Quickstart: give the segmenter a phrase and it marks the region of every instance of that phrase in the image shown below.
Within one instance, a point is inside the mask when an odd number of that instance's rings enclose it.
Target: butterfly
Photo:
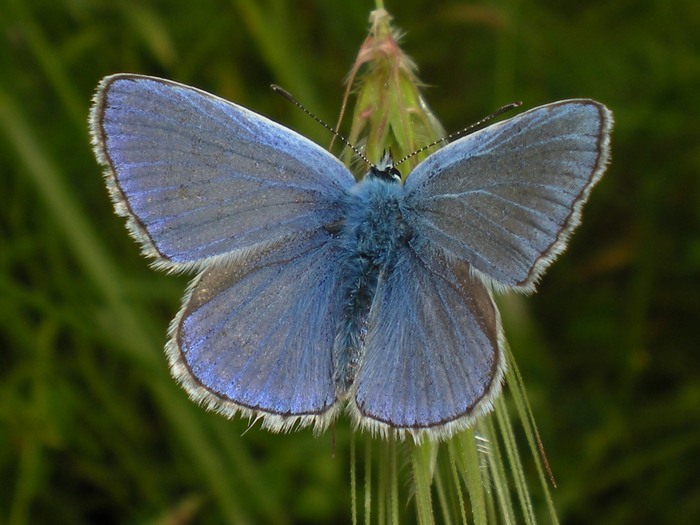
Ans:
[[[126,218],[128,229],[157,269],[197,272],[172,323],[166,348],[172,374],[194,400],[229,417],[238,414],[263,421],[261,426],[278,432],[311,425],[321,432],[346,408],[357,427],[382,435],[444,440],[490,411],[500,392],[506,365],[503,332],[491,290],[533,291],[539,278],[564,247],[580,220],[581,208],[608,165],[612,114],[604,105],[589,99],[565,100],[541,106],[462,137],[428,156],[403,180],[387,154],[358,182],[336,157],[299,134],[249,110],[198,89],[159,78],[121,73],[101,80],[90,113],[91,140],[117,214]]]

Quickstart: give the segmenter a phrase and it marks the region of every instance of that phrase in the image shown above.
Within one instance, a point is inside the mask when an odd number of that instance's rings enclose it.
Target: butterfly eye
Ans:
[[[378,178],[386,182],[397,183],[401,181],[401,175],[400,171],[396,168],[392,166],[386,167],[384,168],[380,166],[372,166],[367,175],[373,177]]]
[[[397,168],[391,167],[391,168],[387,170],[387,173],[390,178],[393,182],[397,182],[397,183],[401,181],[401,174],[399,170]]]

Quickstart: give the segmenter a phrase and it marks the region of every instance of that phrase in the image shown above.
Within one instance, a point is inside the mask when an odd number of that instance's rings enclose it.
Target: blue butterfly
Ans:
[[[197,272],[172,323],[166,350],[173,375],[193,399],[229,417],[237,413],[261,420],[263,427],[278,431],[311,425],[320,432],[346,407],[357,426],[381,435],[446,438],[490,411],[499,394],[506,364],[500,319],[490,289],[532,291],[538,279],[557,256],[580,221],[581,208],[608,165],[612,115],[606,107],[592,100],[567,100],[541,106],[458,139],[425,159],[403,182],[388,154],[359,183],[339,160],[304,137],[253,112],[197,89],[159,78],[122,74],[106,77],[98,87],[90,117],[93,145],[117,213],[127,219],[128,230],[159,269]]]

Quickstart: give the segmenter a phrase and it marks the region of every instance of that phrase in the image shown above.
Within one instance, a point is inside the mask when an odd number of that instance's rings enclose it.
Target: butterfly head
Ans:
[[[401,180],[401,174],[399,170],[395,168],[393,158],[390,150],[388,151],[385,150],[379,162],[375,165],[371,167],[367,175],[373,177],[389,182],[399,183]]]

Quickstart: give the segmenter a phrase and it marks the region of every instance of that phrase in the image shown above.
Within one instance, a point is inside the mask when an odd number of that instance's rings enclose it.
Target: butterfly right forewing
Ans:
[[[405,186],[406,194],[405,219],[415,230],[455,258],[466,261],[486,280],[497,287],[512,287],[530,292],[546,268],[565,247],[569,236],[580,221],[581,209],[593,187],[601,177],[608,162],[612,113],[596,101],[582,99],[557,102],[536,108],[462,138],[431,155],[408,176]]]

